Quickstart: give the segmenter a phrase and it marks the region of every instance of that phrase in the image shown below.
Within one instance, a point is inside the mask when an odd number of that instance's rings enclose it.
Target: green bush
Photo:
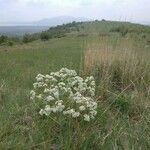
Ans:
[[[14,44],[14,42],[12,41],[8,41],[8,46],[13,46]]]
[[[126,28],[126,27],[122,25],[123,26],[121,26],[114,28],[111,29],[110,32],[119,32],[121,35],[122,36],[124,37],[129,31],[128,32],[128,28]]]
[[[51,39],[50,38],[49,34],[46,32],[42,32],[40,36],[40,39],[44,41]]]
[[[63,32],[60,31],[56,32],[57,33],[53,36],[56,38],[61,38],[65,36],[65,33]]]
[[[33,41],[36,40],[34,36],[35,35],[25,34],[23,37],[23,41],[24,43],[28,43]]]
[[[8,38],[9,37],[3,35],[1,36],[0,37],[0,44],[7,42]]]

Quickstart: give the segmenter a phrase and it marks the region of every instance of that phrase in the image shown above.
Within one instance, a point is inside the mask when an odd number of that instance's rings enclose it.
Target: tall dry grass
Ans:
[[[97,90],[104,98],[106,94],[106,91],[119,91],[119,92],[123,91],[124,93],[129,92],[130,92],[136,97],[138,97],[139,101],[145,101],[142,99],[148,99],[149,95],[150,87],[150,62],[149,57],[150,59],[150,54],[144,47],[137,45],[139,44],[135,41],[130,39],[124,38],[116,40],[115,44],[111,40],[106,37],[101,39],[100,38],[100,42],[93,42],[87,45],[87,46],[84,52],[83,63],[83,73],[84,75],[88,75],[90,74],[94,75],[99,89]]]

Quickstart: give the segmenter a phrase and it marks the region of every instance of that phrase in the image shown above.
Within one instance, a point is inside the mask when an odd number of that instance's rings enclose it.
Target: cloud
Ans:
[[[43,18],[48,18],[56,16],[60,16],[64,15],[78,17],[94,18],[98,18],[102,19],[103,18],[107,19],[114,20],[121,18],[127,18],[129,21],[131,17],[134,20],[142,20],[149,21],[150,19],[150,1],[148,0],[0,0],[0,20],[3,21],[30,21],[39,20]]]

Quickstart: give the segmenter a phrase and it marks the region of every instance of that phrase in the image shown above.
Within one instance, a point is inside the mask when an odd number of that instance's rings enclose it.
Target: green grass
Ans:
[[[78,36],[74,33],[59,39],[52,39],[46,42],[36,41],[26,44],[17,44],[11,47],[3,46],[0,47],[0,149],[47,149],[54,149],[58,150],[62,149],[69,150],[80,150],[121,149],[146,150],[150,149],[150,102],[149,88],[150,78],[149,76],[150,72],[146,67],[150,64],[149,60],[150,46],[147,42],[149,36],[149,32],[144,32],[139,35],[136,33],[128,33],[124,38],[118,33],[112,33],[108,32],[113,27],[108,24],[109,28],[107,29],[108,34],[103,36],[103,33],[106,22],[102,24],[85,24],[84,30],[90,34],[89,36]],[[58,116],[54,117],[42,117],[39,115],[34,103],[29,98],[29,93],[32,87],[35,77],[38,73],[46,74],[61,69],[62,67],[66,67],[70,69],[74,69],[82,76],[93,74],[96,80],[97,88],[97,94],[95,98],[98,103],[98,113],[95,119],[88,123],[80,120],[64,119]],[[114,54],[119,57],[120,52],[125,50],[126,47],[130,50],[138,51],[138,57],[142,56],[144,59],[139,59],[139,67],[131,68],[135,65],[127,65],[127,70],[131,71],[131,76],[122,69],[124,66],[124,62],[118,60],[116,64],[112,63],[111,67],[107,69],[107,60],[105,65],[98,62],[100,61],[94,58],[95,51],[91,51],[89,57],[97,61],[94,64],[94,68],[89,58],[87,61],[91,71],[87,71],[83,66],[85,67],[84,57],[87,47],[96,50],[101,50],[99,54],[104,54],[106,48],[110,47],[110,56],[107,52],[104,58],[112,58],[114,50],[121,50]],[[138,82],[135,82],[137,75],[141,73],[140,71],[147,72],[143,79],[139,79]],[[119,89],[112,85],[112,82],[118,84],[120,79],[124,81],[122,86]],[[113,76],[117,69],[118,75]],[[146,38],[143,38],[143,34],[146,34]],[[129,57],[132,64],[136,59],[132,61]],[[94,31],[98,31],[95,36]],[[125,76],[121,74],[122,70]],[[126,51],[130,54],[131,51]]]
[[[42,74],[53,72],[51,71],[56,71],[63,67],[68,67],[68,68],[77,70],[79,72],[81,56],[81,51],[83,40],[79,38],[73,37],[70,37],[62,39],[54,39],[50,41],[44,42],[38,41],[25,45],[17,45],[13,47],[9,48],[3,46],[0,51],[0,88],[0,104],[1,110],[0,108],[1,115],[0,128],[1,132],[0,139],[2,146],[11,147],[17,144],[24,144],[24,139],[24,135],[19,134],[19,127],[18,129],[19,124],[14,123],[22,119],[26,116],[30,115],[27,110],[29,108],[29,112],[32,112],[34,108],[29,106],[33,104],[29,99],[29,91],[31,90],[35,77],[39,73],[44,73]],[[8,128],[11,130],[18,130],[11,133]],[[26,128],[26,126],[22,125],[22,128]],[[11,142],[8,144],[9,140]]]

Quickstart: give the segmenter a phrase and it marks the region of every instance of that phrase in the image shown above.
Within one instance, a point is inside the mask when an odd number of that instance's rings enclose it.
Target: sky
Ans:
[[[150,0],[0,0],[0,22],[20,22],[37,21],[46,18],[51,18],[59,16],[64,16],[83,17],[91,19],[96,19],[117,20],[122,21],[141,22],[145,21],[146,22],[150,22]]]

